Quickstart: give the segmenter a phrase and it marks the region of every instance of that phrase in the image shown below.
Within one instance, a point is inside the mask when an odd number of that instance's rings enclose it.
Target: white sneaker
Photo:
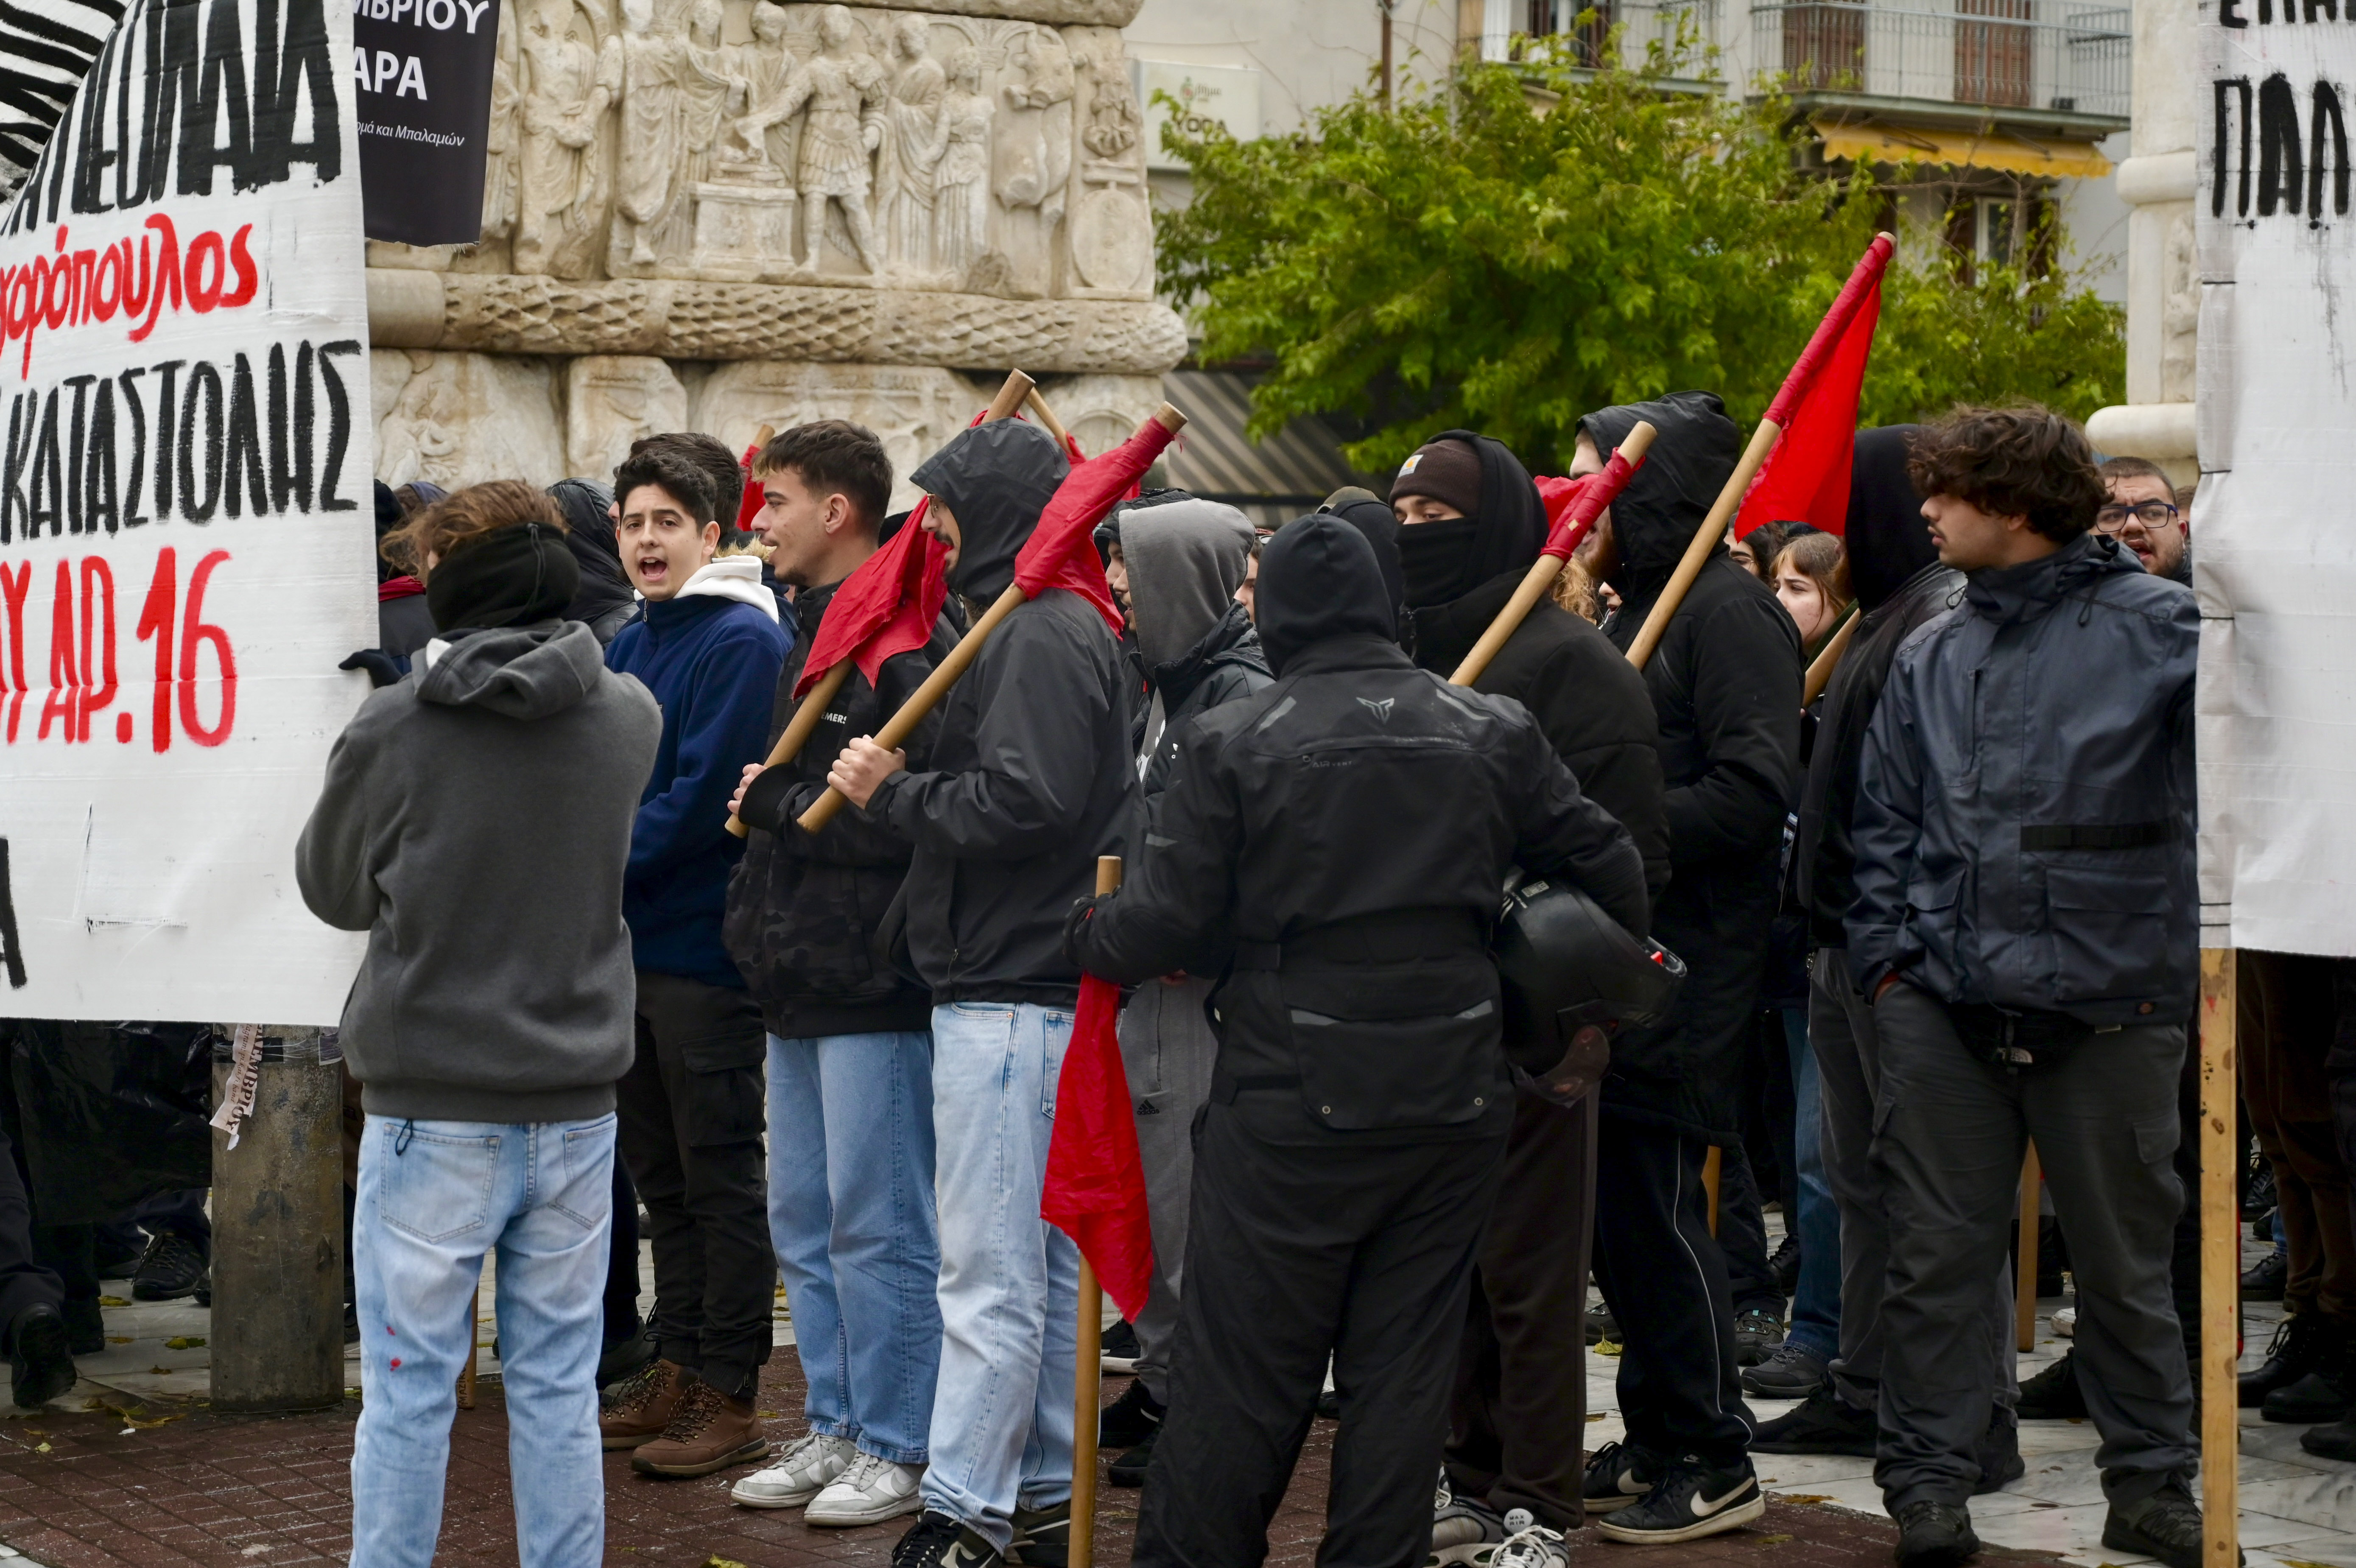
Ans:
[[[841,1437],[812,1433],[804,1436],[786,1451],[778,1462],[736,1482],[730,1494],[738,1505],[760,1509],[786,1509],[807,1506],[861,1457],[851,1441]]]
[[[857,1455],[850,1467],[808,1504],[804,1523],[813,1526],[848,1527],[873,1524],[920,1510],[922,1504],[919,1488],[923,1467],[902,1465],[864,1453]]]
[[[1515,1530],[1488,1560],[1488,1568],[1564,1568],[1568,1561],[1568,1547],[1563,1533],[1534,1523],[1527,1511],[1516,1509],[1506,1514],[1507,1527]]]
[[[2056,1310],[2051,1316],[2051,1326],[2055,1334],[2062,1337],[2073,1337],[2077,1318],[2077,1308],[2073,1305]]]

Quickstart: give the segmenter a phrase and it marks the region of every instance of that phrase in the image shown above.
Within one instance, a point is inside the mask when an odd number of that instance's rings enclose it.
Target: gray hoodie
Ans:
[[[1190,497],[1157,504],[1125,508],[1116,514],[1119,540],[1130,575],[1134,632],[1148,669],[1176,662],[1225,616],[1246,573],[1253,537],[1252,526],[1237,509],[1220,502]]]
[[[369,950],[342,1018],[344,1049],[370,1115],[511,1123],[592,1119],[614,1109],[614,1084],[633,1061],[635,979],[620,898],[634,817],[662,734],[659,708],[637,680],[607,671],[596,638],[581,623],[555,621],[467,632],[427,646],[416,674],[371,694],[331,750],[324,789],[296,848],[297,880],[309,908],[335,928],[369,931]]]

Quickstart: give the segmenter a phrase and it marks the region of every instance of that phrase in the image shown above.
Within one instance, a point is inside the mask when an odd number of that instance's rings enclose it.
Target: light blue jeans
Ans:
[[[931,1461],[921,1488],[926,1506],[958,1519],[1002,1551],[1011,1543],[1013,1508],[1037,1509],[1066,1501],[1071,1491],[1078,1254],[1071,1240],[1041,1219],[1041,1197],[1061,1064],[1073,1030],[1073,1011],[1028,1004],[961,1003],[934,1008],[934,1109],[941,1263],[937,1290],[944,1337],[930,1431]]]
[[[1821,1094],[1815,1058],[1808,1040],[1808,1014],[1805,1008],[1782,1010],[1795,1101],[1794,1144],[1799,1213],[1793,1219],[1801,1247],[1800,1271],[1791,1306],[1788,1338],[1829,1361],[1839,1353],[1842,1274],[1840,1216],[1826,1176],[1821,1137]]]
[[[770,1226],[808,1385],[806,1413],[811,1431],[853,1441],[862,1451],[902,1465],[926,1464],[942,1331],[936,1292],[939,1265],[935,1204],[931,1037],[922,1031],[767,1039],[767,1093]]]
[[[610,1114],[589,1122],[511,1124],[370,1117],[361,1144],[353,1233],[357,1312],[361,1333],[363,1404],[351,1460],[353,1568],[429,1568],[440,1530],[456,1381],[475,1333],[468,1311],[486,1251],[497,1248],[496,1303],[509,1431],[509,1466],[522,1568],[583,1568],[604,1559],[604,1491],[595,1372],[600,1352],[616,1118]]]

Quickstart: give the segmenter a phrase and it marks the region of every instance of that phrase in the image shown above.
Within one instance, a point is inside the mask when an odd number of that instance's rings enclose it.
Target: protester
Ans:
[[[2334,1000],[2332,1041],[2324,1068],[2343,1168],[2356,1161],[2356,965],[2346,960],[2331,960],[2330,964]],[[2314,1427],[2300,1435],[2300,1445],[2308,1454],[2344,1462],[2356,1462],[2356,1411],[2334,1423]]]
[[[1617,1378],[1628,1436],[1590,1459],[1583,1488],[1589,1510],[1613,1512],[1598,1529],[1612,1540],[1676,1541],[1719,1532],[1758,1517],[1764,1504],[1747,1455],[1751,1425],[1740,1392],[1724,1258],[1709,1229],[1701,1177],[1708,1147],[1737,1143],[1743,1054],[1762,978],[1784,821],[1796,776],[1801,685],[1798,637],[1763,584],[1715,546],[1643,671],[1659,726],[1672,878],[1655,912],[1654,937],[1686,961],[1689,975],[1665,1021],[1617,1034],[1602,1093],[1597,1183],[1596,1278],[1626,1338]],[[1603,630],[1616,648],[1629,648],[1736,464],[1740,438],[1714,393],[1694,392],[1593,413],[1581,420],[1572,474],[1594,472],[1642,419],[1659,430],[1649,457],[1582,548],[1592,575],[1616,588],[1623,602]]]
[[[607,486],[588,478],[567,478],[549,487],[548,492],[562,511],[568,525],[566,542],[581,572],[581,588],[566,610],[566,618],[586,623],[602,646],[609,645],[623,627],[637,617],[640,604],[621,560],[613,493]]]
[[[648,1213],[655,1262],[657,1359],[609,1392],[600,1428],[607,1449],[633,1448],[633,1468],[662,1476],[701,1476],[768,1452],[752,1397],[769,1353],[776,1261],[766,1231],[762,1072],[766,1048],[760,1012],[722,940],[726,886],[742,843],[726,831],[727,804],[744,764],[760,757],[776,682],[788,647],[755,559],[713,560],[721,533],[709,472],[650,438],[616,471],[621,557],[647,609],[605,649],[608,668],[642,680],[663,707],[663,736],[633,830],[624,903],[637,973],[637,1055],[620,1088],[621,1152]]]
[[[730,888],[725,935],[767,1029],[769,1224],[805,1376],[808,1434],[731,1492],[738,1504],[768,1509],[807,1506],[805,1522],[836,1527],[877,1522],[916,1509],[942,1334],[935,1291],[939,1258],[934,1197],[932,1058],[928,998],[872,951],[868,934],[898,894],[910,860],[906,843],[859,812],[841,812],[813,835],[794,822],[824,789],[827,768],[851,736],[872,733],[902,705],[954,644],[946,624],[929,644],[887,660],[873,684],[855,665],[795,760],[775,768],[748,764],[733,810],[754,832]],[[794,585],[801,634],[777,681],[768,729],[772,745],[791,718],[809,649],[842,582],[873,553],[894,480],[891,461],[872,430],[830,419],[783,431],[755,459],[766,502],[760,520],[777,576]],[[927,724],[906,749],[921,768],[937,725]]]
[[[1125,680],[1108,596],[1098,602],[1059,587],[1025,601],[1001,622],[946,701],[927,769],[859,736],[836,759],[829,782],[914,848],[902,902],[908,961],[931,993],[943,1342],[919,1520],[894,1549],[895,1568],[988,1568],[996,1562],[1060,1564],[1069,1538],[1078,1253],[1039,1217],[1054,1101],[1076,1005],[1079,970],[1063,951],[1062,912],[1093,889],[1097,855],[1121,851],[1137,800]],[[1066,458],[1035,425],[1006,419],[964,430],[911,476],[932,498],[924,524],[948,546],[948,585],[971,606],[987,606],[1012,584],[1015,558],[1066,472]]]
[[[1270,534],[1256,532],[1243,582],[1237,588],[1236,598],[1245,608],[1248,615],[1257,618],[1256,588],[1260,559]]]
[[[519,481],[463,489],[404,525],[405,541],[432,571],[426,596],[438,629],[411,677],[370,695],[331,750],[322,792],[297,846],[296,878],[308,908],[333,927],[369,932],[368,951],[341,1021],[346,1069],[362,1083],[369,1126],[359,1155],[355,1251],[363,1402],[351,1461],[353,1563],[364,1568],[431,1563],[440,1529],[456,1380],[474,1342],[470,1299],[494,1248],[519,1553],[527,1568],[565,1568],[603,1560],[604,1477],[593,1429],[617,1079],[628,1066],[632,974],[621,906],[633,809],[660,736],[660,717],[642,685],[605,671],[590,631],[559,618],[578,586],[561,518],[548,498]]]
[[[1508,868],[1570,878],[1632,930],[1647,925],[1643,864],[1624,829],[1588,800],[1519,704],[1461,692],[1414,668],[1392,641],[1393,617],[1371,549],[1344,521],[1316,514],[1286,525],[1264,554],[1258,621],[1278,683],[1198,717],[1186,730],[1141,865],[1124,890],[1074,909],[1072,950],[1089,972],[1132,983],[1174,971],[1227,974],[1217,989],[1218,1072],[1201,1129],[1171,1407],[1147,1482],[1133,1560],[1142,1565],[1258,1562],[1332,1354],[1342,1410],[1323,1557],[1333,1562],[1416,1562],[1431,1541],[1428,1498],[1472,1265],[1513,1119],[1487,935]],[[1560,1562],[1560,1535],[1537,1529],[1499,1550],[1500,1563]]]
[[[1894,661],[1860,761],[1848,952],[1879,1027],[1882,1079],[1875,1136],[1891,1230],[1876,1476],[1901,1531],[1901,1564],[1937,1568],[1977,1551],[1967,1511],[1992,1402],[1981,1348],[1987,1283],[2008,1250],[2024,1139],[2034,1137],[2080,1284],[2079,1382],[2104,1442],[2104,1545],[2192,1568],[2201,1561],[2201,1517],[2190,1491],[2191,1391],[2169,1283],[2170,1232],[2186,1196],[2169,1161],[2178,1140],[2177,1093],[2196,975],[2197,912],[2192,864],[2191,708],[2198,619],[2190,595],[2086,532],[2106,498],[2082,432],[2054,413],[2025,408],[1960,410],[1924,433],[1909,462],[1943,563],[1967,575],[1964,605],[1910,639]]]
[[[2113,456],[2101,464],[2099,470],[2108,498],[2097,512],[2093,529],[2131,549],[2147,572],[2190,585],[2189,534],[2184,514],[2177,503],[2175,489],[2159,465],[2140,457]]]
[[[1772,564],[1780,553],[1791,530],[1807,530],[1807,524],[1784,521],[1769,521],[1756,525],[1748,532],[1729,542],[1728,552],[1730,559],[1752,575],[1772,587]]]
[[[405,659],[431,639],[434,629],[416,564],[394,561],[381,551],[382,542],[422,506],[404,509],[400,493],[378,480],[374,488],[375,528],[380,546],[378,577],[380,647],[390,655]]]
[[[77,1380],[70,1332],[61,1311],[66,1295],[59,1276],[40,1259],[35,1241],[32,1211],[12,1143],[0,1130],[0,1351],[10,1359],[12,1403],[19,1410],[33,1410],[70,1391]]]
[[[1793,619],[1804,649],[1813,653],[1838,623],[1851,600],[1845,551],[1841,538],[1803,526],[1794,528],[1774,558],[1769,573],[1770,586]]]
[[[1513,1120],[1497,1200],[1478,1249],[1451,1404],[1446,1498],[1436,1505],[1433,1550],[1462,1552],[1505,1539],[1504,1515],[1523,1509],[1536,1524],[1561,1532],[1582,1523],[1584,1343],[1559,1329],[1585,1311],[1594,1150],[1593,1105],[1560,1106],[1524,1088],[1513,1094]],[[1547,540],[1547,521],[1535,482],[1506,446],[1469,432],[1449,432],[1426,444],[1405,463],[1390,490],[1414,660],[1443,679],[1454,671],[1518,586]],[[1595,628],[1549,603],[1535,607],[1474,682],[1472,690],[1521,703],[1588,799],[1622,824],[1644,860],[1650,895],[1670,879],[1656,725],[1643,679]],[[1354,523],[1368,501],[1344,509]]]

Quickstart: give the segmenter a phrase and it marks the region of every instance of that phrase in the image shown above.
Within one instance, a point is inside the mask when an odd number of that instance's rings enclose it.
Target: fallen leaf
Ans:
[[[1761,1546],[1774,1546],[1787,1543],[1795,1538],[1789,1534],[1772,1534],[1755,1538],[1754,1543]]]
[[[1778,1494],[1778,1500],[1787,1503],[1804,1505],[1814,1505],[1826,1503],[1834,1500],[1829,1495],[1813,1494]]]
[[[746,1568],[745,1564],[735,1561],[714,1555],[707,1559],[703,1568]]]
[[[203,1337],[172,1337],[165,1341],[166,1348],[177,1350],[184,1350],[208,1347],[208,1339]]]
[[[101,1306],[126,1307],[131,1305],[132,1302],[125,1298],[110,1295],[102,1295],[99,1299]]]
[[[1595,1354],[1615,1359],[1622,1354],[1622,1346],[1618,1342],[1608,1339],[1600,1340],[1594,1348]]]
[[[45,1441],[37,1445],[34,1451],[37,1453],[47,1453],[51,1451],[52,1446],[48,1442]]]

